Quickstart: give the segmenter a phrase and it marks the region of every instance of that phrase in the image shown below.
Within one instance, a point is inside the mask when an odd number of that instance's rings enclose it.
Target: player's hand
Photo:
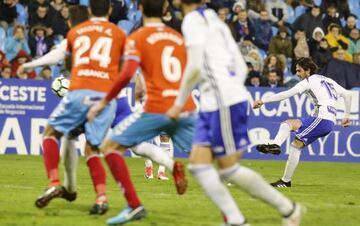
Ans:
[[[104,99],[101,100],[93,105],[89,110],[86,116],[88,121],[90,121],[90,122],[94,120],[97,115],[104,109],[107,104],[106,100]]]
[[[176,119],[180,116],[181,110],[183,108],[173,105],[171,108],[170,107],[166,113],[167,116],[172,119]]]
[[[350,125],[350,121],[349,118],[344,118],[343,120],[342,118],[341,126],[344,127],[344,128],[349,126]]]
[[[23,66],[21,65],[20,65],[17,70],[17,74],[19,78],[26,79],[27,75],[25,72],[25,70]]]
[[[256,109],[261,107],[264,103],[260,100],[255,100],[257,101],[254,101],[253,105],[253,109]]]

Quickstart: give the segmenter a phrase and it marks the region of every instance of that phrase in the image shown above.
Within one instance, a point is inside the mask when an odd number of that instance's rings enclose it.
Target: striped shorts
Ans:
[[[295,132],[296,138],[302,141],[305,145],[305,146],[310,144],[320,137],[323,137],[330,133],[333,130],[334,124],[332,121],[315,117],[307,117],[305,118],[301,118],[302,126],[296,131]]]

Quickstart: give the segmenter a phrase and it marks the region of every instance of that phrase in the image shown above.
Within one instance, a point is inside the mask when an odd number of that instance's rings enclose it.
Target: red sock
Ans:
[[[116,181],[121,187],[124,193],[124,195],[128,203],[129,207],[134,208],[132,209],[139,207],[140,205],[140,201],[137,195],[134,187],[130,178],[130,175],[125,161],[123,157],[120,153],[115,152],[111,152],[111,153],[106,155],[105,158],[114,177]]]
[[[106,173],[104,168],[98,155],[91,155],[87,160],[87,165],[88,165],[93,184],[95,190],[97,195],[97,197],[104,196],[105,196],[106,190]]]
[[[58,141],[55,137],[51,136],[53,137],[45,137],[43,140],[43,157],[45,166],[47,173],[47,175],[50,181],[48,186],[50,187],[52,186],[56,186],[60,185],[60,181],[58,172],[59,156],[59,152]]]

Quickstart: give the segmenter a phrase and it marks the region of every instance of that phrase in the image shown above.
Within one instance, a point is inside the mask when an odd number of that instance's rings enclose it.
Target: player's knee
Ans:
[[[301,149],[305,147],[305,146],[304,142],[296,138],[295,139],[292,143],[293,146],[299,149]]]
[[[45,128],[43,135],[43,137],[56,137],[54,138],[60,139],[62,135],[60,132],[56,131],[53,127],[48,124]]]

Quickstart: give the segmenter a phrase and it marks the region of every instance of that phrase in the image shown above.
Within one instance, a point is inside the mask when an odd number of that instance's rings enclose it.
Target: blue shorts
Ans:
[[[302,118],[300,119],[302,123],[301,127],[296,131],[295,132],[296,138],[300,140],[304,143],[305,146],[310,144],[316,140],[318,138],[325,136],[331,132],[333,130],[334,124],[332,121],[324,119],[313,117],[305,117],[307,118]]]
[[[130,115],[118,124],[113,130],[111,135],[111,139],[115,142],[122,145],[127,147],[131,147],[141,143],[145,141],[148,141],[163,132],[167,134],[171,137],[173,141],[175,146],[180,150],[187,152],[191,151],[191,142],[194,129],[194,123],[196,119],[195,114],[190,114],[186,117],[181,117],[177,120],[173,120],[169,118],[163,114],[147,113],[139,111],[136,111]]]
[[[106,134],[114,118],[115,111],[116,107],[116,103],[113,101],[107,106],[105,108],[92,122],[86,122],[86,115],[90,107],[98,100],[105,95],[105,93],[88,90],[77,90],[68,93],[60,102],[51,114],[49,118],[49,124],[56,130],[62,133],[67,136],[80,127],[84,127],[86,139],[92,146],[96,146],[100,145]]]
[[[115,118],[112,123],[111,128],[113,128],[120,122],[132,113],[132,111],[129,105],[127,96],[123,97],[122,97],[116,100],[117,103],[116,112]]]
[[[208,146],[212,148],[215,157],[219,157],[232,154],[240,150],[244,150],[249,143],[249,140],[247,130],[247,112],[248,102],[242,102],[213,112],[201,112],[197,121],[193,140],[193,144]]]

